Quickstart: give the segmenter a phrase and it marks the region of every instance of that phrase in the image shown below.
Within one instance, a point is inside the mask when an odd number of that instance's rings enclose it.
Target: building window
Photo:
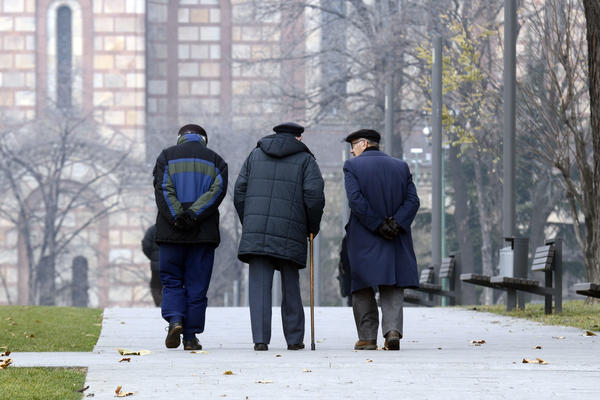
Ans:
[[[72,10],[67,6],[60,6],[57,11],[56,18],[56,73],[57,95],[56,99],[58,108],[70,108],[72,104],[72,88],[73,84],[72,69]]]

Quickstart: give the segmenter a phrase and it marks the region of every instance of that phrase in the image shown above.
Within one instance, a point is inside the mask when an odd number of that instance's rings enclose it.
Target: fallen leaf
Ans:
[[[31,338],[35,338],[35,334],[34,333],[30,333],[24,332],[25,339],[26,338],[30,339]]]
[[[537,345],[536,347],[535,345],[535,349],[542,349],[542,346],[541,345]]]
[[[117,397],[125,397],[134,395],[134,392],[123,392],[121,391],[122,387],[120,384],[116,389],[115,392]]]
[[[256,383],[263,384],[268,384],[274,382],[271,380],[259,380],[257,381],[256,382]]]
[[[535,364],[540,364],[544,365],[548,364],[547,362],[540,358],[538,358],[534,359],[536,360],[523,358],[522,363]]]
[[[372,359],[368,359],[366,360],[368,363],[372,363],[374,361]]]
[[[122,324],[127,324],[123,321],[119,322]]]
[[[591,331],[587,330],[586,329],[584,337],[585,336],[597,336],[597,334]]]
[[[276,354],[275,357],[282,357],[281,354]]]
[[[439,347],[436,349],[441,350],[442,350],[442,347]]]
[[[233,372],[230,370],[228,370],[224,372],[223,375],[233,375]]]
[[[11,350],[10,352],[7,348],[6,351],[4,353],[0,354],[0,357],[9,356],[11,354]]]
[[[476,346],[481,346],[481,345],[486,343],[486,341],[482,339],[477,339],[479,340],[472,340],[471,339],[470,344]]]
[[[89,389],[89,385],[87,386],[86,386],[80,389],[76,390],[76,392],[78,392],[82,393],[88,389]]]
[[[123,357],[125,358],[121,358],[119,361],[119,363],[122,362],[130,362],[131,360],[131,358],[127,357]]]
[[[151,351],[147,350],[137,350],[137,351],[125,349],[117,348],[117,350],[120,354],[121,355],[144,355],[151,354]]]
[[[556,339],[565,339],[565,337],[563,336],[554,336],[551,338]]]
[[[307,372],[308,373],[313,371],[309,369],[304,368],[306,369],[303,369],[303,372]]]
[[[0,369],[5,369],[10,365],[12,364],[12,359],[10,358],[6,358],[8,359],[4,359],[0,360]]]
[[[197,351],[193,350],[189,353],[196,354],[208,354],[208,352],[204,350],[201,350]]]

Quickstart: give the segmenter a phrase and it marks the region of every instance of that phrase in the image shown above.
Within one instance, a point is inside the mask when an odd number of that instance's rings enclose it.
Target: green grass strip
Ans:
[[[28,352],[92,351],[100,334],[102,319],[102,309],[66,307],[32,306],[0,306],[0,354],[7,348],[11,351]]]
[[[535,321],[549,325],[555,325],[570,326],[592,331],[600,331],[600,304],[585,304],[584,300],[575,300],[563,302],[563,310],[561,314],[552,314],[548,315],[544,314],[544,305],[537,303],[534,304],[530,303],[526,304],[525,310],[518,310],[507,312],[505,305],[492,305],[486,306],[484,305],[472,307],[478,311],[482,311],[514,317],[522,318]]]
[[[83,388],[87,369],[83,368],[15,368],[10,366],[4,370],[0,370],[0,398],[4,399],[19,400],[81,400],[85,392],[77,392]]]

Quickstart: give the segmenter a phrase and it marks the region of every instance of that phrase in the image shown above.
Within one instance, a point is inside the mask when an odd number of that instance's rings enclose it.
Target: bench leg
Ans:
[[[507,311],[511,311],[515,310],[517,301],[516,289],[507,289],[506,308]]]
[[[552,296],[550,295],[546,295],[545,298],[544,310],[545,314],[551,314],[552,312]]]

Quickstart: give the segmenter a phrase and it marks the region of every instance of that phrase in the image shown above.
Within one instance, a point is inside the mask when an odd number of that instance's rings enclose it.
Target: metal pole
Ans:
[[[432,262],[437,273],[441,264],[441,177],[442,173],[441,162],[442,109],[442,40],[441,36],[436,36],[433,41],[432,92],[432,192]]]
[[[390,81],[385,83],[385,115],[384,120],[385,124],[384,137],[384,147],[385,151],[388,155],[392,156],[392,146],[393,124],[393,83]]]
[[[504,12],[504,87],[503,108],[504,112],[503,129],[504,140],[503,145],[503,229],[504,237],[514,237],[515,233],[515,190],[514,186],[515,178],[515,102],[516,78],[516,0],[505,0]]]

